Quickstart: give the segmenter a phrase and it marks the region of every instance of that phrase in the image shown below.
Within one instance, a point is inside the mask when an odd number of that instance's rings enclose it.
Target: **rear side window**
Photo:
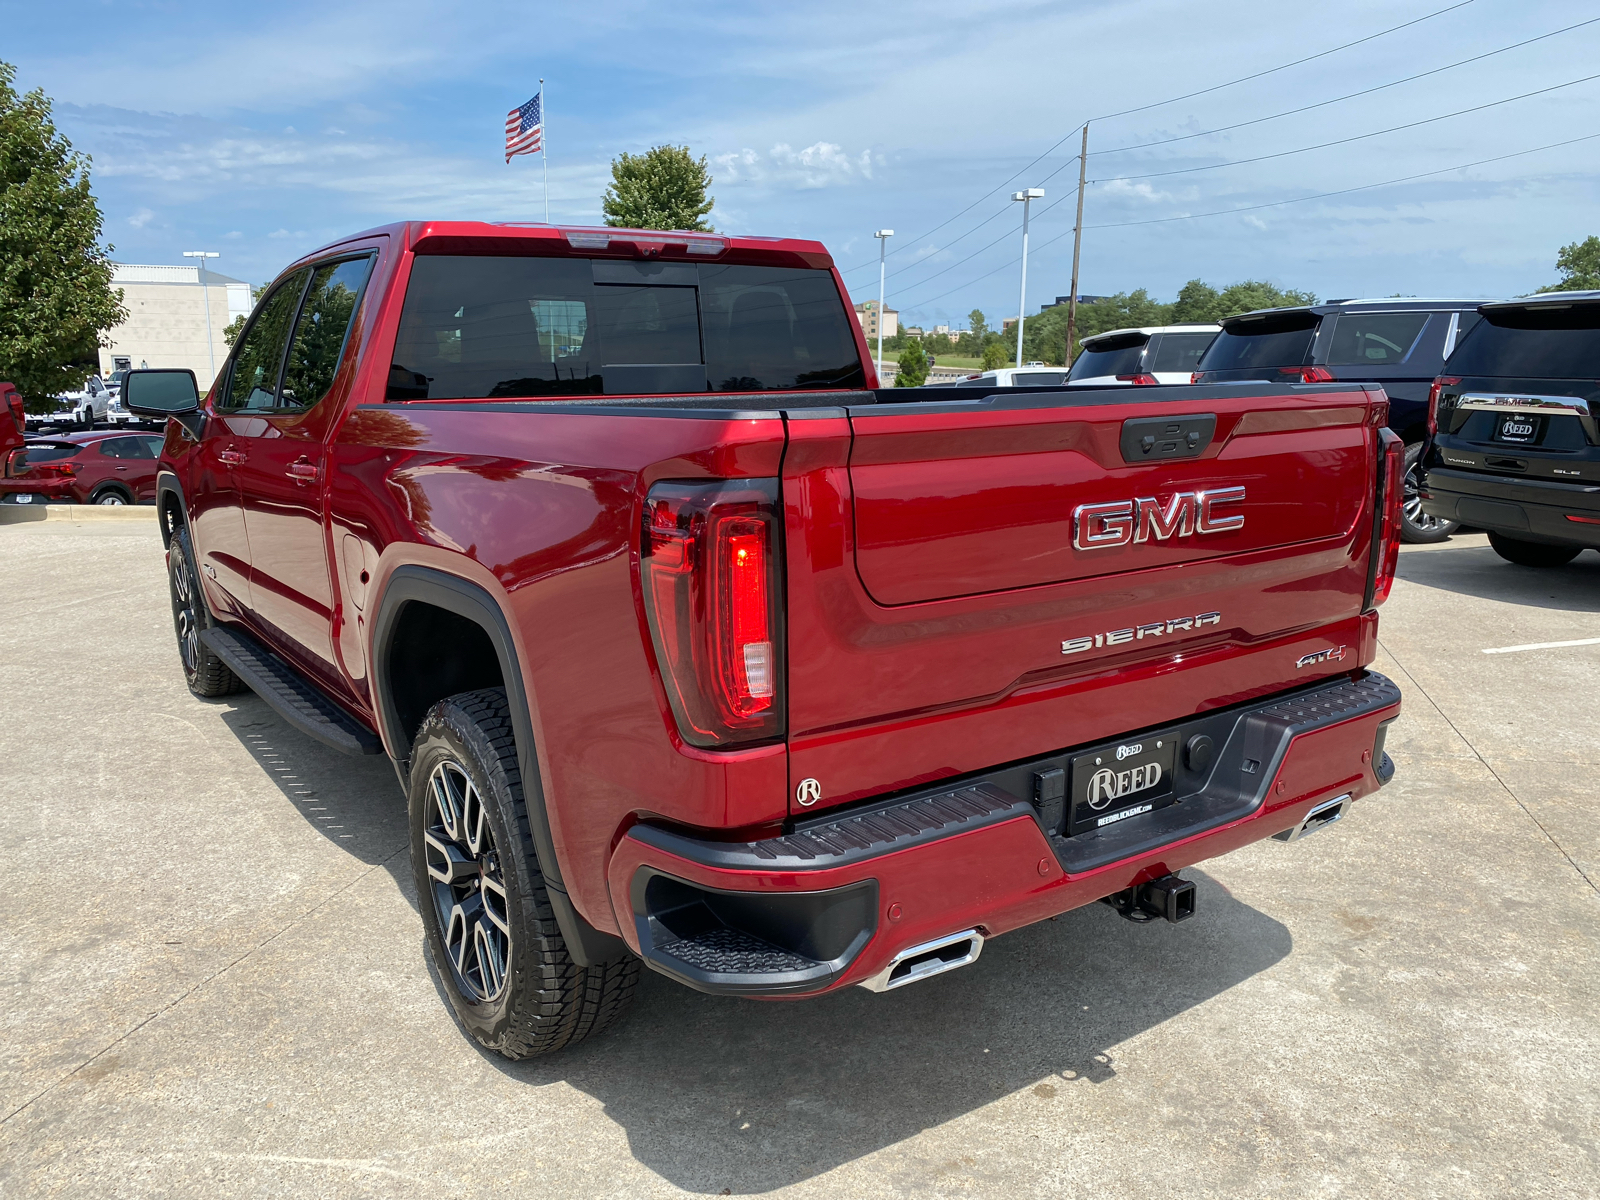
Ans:
[[[1199,368],[1207,371],[1302,365],[1306,360],[1318,321],[1314,313],[1294,313],[1275,317],[1236,322],[1224,327],[1202,356]]]
[[[1577,303],[1563,306],[1541,305],[1520,309],[1493,309],[1462,339],[1447,365],[1452,375],[1564,379],[1600,379],[1600,303]]]
[[[371,256],[316,266],[300,312],[288,356],[278,403],[280,408],[303,409],[317,404],[331,388],[358,303],[373,261]]]
[[[1217,335],[1214,330],[1194,333],[1166,333],[1162,335],[1151,370],[1155,372],[1193,372],[1203,354]]]
[[[389,377],[388,399],[537,397],[585,394],[652,394],[860,387],[865,381],[848,315],[830,273],[822,270],[554,258],[419,256],[414,260]]]
[[[108,439],[99,444],[101,454],[108,457],[126,459],[153,460],[156,456],[149,444],[153,439],[134,436]]]
[[[222,406],[229,410],[274,408],[276,404],[276,392],[284,353],[307,274],[303,269],[285,281],[266,298],[259,307],[235,355],[227,393]]]
[[[1338,316],[1327,361],[1328,365],[1382,366],[1403,363],[1408,358],[1429,318],[1427,312],[1407,312],[1403,313],[1345,313]]]
[[[1078,379],[1138,373],[1141,359],[1149,338],[1143,334],[1128,334],[1116,337],[1098,339],[1091,344],[1086,344],[1072,366],[1068,379]]]

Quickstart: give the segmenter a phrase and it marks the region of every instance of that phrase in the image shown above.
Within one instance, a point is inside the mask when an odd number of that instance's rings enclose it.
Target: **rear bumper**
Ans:
[[[1529,541],[1600,548],[1600,520],[1600,485],[1510,477],[1436,467],[1428,471],[1421,507],[1431,515]],[[1574,515],[1588,520],[1570,520]]]
[[[769,997],[806,996],[873,979],[904,949],[970,929],[990,938],[1301,825],[1313,808],[1339,795],[1358,800],[1392,778],[1393,765],[1383,753],[1383,729],[1400,712],[1400,691],[1384,676],[1364,671],[1351,678],[1207,715],[1137,736],[1210,737],[1218,750],[1203,771],[1180,766],[1176,776],[1177,803],[1140,818],[1072,837],[1058,836],[1059,808],[1033,802],[1034,776],[1069,764],[1077,748],[915,794],[853,807],[795,827],[790,833],[756,842],[715,842],[647,824],[633,826],[615,849],[607,872],[611,897],[627,942],[653,969],[705,992]]]

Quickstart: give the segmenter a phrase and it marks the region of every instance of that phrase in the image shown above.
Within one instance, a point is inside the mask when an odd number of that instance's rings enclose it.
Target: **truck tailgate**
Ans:
[[[791,797],[802,780],[809,811],[1147,727],[1349,670],[1370,654],[1362,633],[1382,397],[1359,386],[1166,388],[1150,399],[1118,391],[1025,394],[954,403],[879,404],[790,422],[784,486],[789,567]],[[1299,667],[1300,658],[1323,649],[1336,651],[1328,660]]]

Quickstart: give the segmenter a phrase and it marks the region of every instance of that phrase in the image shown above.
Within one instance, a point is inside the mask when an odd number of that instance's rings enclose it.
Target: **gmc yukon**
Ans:
[[[798,999],[853,985],[888,991],[974,961],[987,939],[1102,898],[1131,920],[1188,918],[1195,891],[1180,869],[1271,835],[1289,841],[1336,820],[1393,774],[1383,738],[1401,703],[1393,683],[1368,669],[1396,562],[1402,453],[1377,386],[1256,383],[1222,387],[881,390],[833,260],[817,242],[477,223],[407,223],[357,235],[296,262],[266,292],[205,399],[186,371],[131,371],[123,398],[135,413],[169,418],[158,483],[177,643],[190,689],[210,698],[248,686],[304,733],[355,754],[387,754],[408,797],[413,864],[427,940],[460,1021],[485,1046],[515,1058],[568,1045],[612,1022],[629,1002],[640,964],[711,994]]]

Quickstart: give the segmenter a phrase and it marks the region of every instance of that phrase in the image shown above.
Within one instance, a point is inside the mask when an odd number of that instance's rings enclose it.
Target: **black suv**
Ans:
[[[1339,300],[1311,306],[1261,310],[1222,320],[1222,331],[1202,356],[1192,379],[1197,384],[1261,379],[1308,384],[1333,380],[1382,384],[1390,402],[1389,426],[1406,444],[1402,537],[1409,542],[1440,542],[1454,532],[1458,523],[1430,515],[1420,503],[1420,459],[1426,437],[1429,388],[1463,335],[1478,323],[1481,300],[1390,299],[1374,300]]]
[[[1427,514],[1487,529],[1492,547],[1506,560],[1528,566],[1560,566],[1587,548],[1600,548],[1600,291],[1551,293],[1479,306],[1483,319],[1450,358],[1433,389],[1429,421],[1437,427],[1428,457],[1422,504]]]

